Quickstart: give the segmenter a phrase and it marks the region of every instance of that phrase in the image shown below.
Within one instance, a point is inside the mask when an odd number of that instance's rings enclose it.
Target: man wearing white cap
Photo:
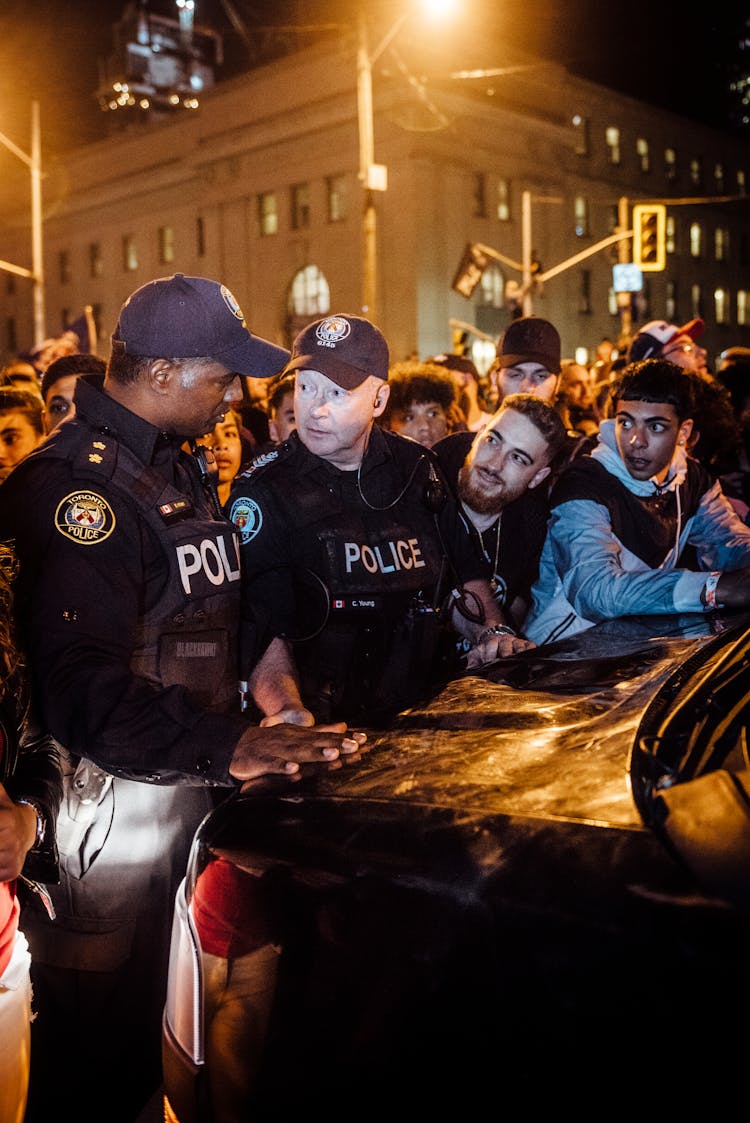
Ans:
[[[705,322],[699,318],[694,318],[680,327],[663,320],[652,321],[644,325],[633,339],[629,347],[627,357],[628,362],[649,358],[665,358],[686,370],[707,374],[710,373],[706,364],[707,351],[697,343],[705,329]]]

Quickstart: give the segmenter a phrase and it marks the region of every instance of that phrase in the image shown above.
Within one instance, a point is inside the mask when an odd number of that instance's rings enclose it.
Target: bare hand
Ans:
[[[466,662],[467,668],[475,668],[483,666],[502,658],[507,658],[536,646],[533,642],[521,637],[508,634],[488,635],[481,643],[476,645],[469,650]]]
[[[27,853],[34,844],[36,836],[36,815],[33,808],[24,804],[17,804],[12,801],[2,784],[0,784],[0,881],[11,881],[20,875]]]
[[[298,773],[302,763],[330,764],[343,755],[358,753],[366,740],[366,733],[348,731],[345,723],[308,728],[285,722],[262,727],[249,726],[236,747],[229,769],[230,773],[237,780],[246,781],[270,774],[282,774],[293,777]]]

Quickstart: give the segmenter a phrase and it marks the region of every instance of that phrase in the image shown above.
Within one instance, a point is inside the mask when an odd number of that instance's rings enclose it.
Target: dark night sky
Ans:
[[[472,25],[486,43],[491,24],[498,30],[502,51],[522,51],[556,59],[577,74],[696,119],[728,128],[722,104],[723,67],[736,55],[737,32],[750,8],[743,0],[714,0],[701,12],[675,20],[673,0],[462,0],[465,25]],[[23,147],[29,134],[29,100],[33,97],[40,99],[45,152],[105,136],[107,116],[100,111],[95,100],[99,60],[111,54],[113,25],[125,10],[125,0],[0,0],[0,129]],[[196,21],[209,23],[225,36],[226,69],[216,77],[229,77],[247,64],[248,48],[233,26],[228,12],[235,11],[249,29],[255,24],[315,23],[331,17],[354,24],[355,0],[227,0],[196,0]],[[409,0],[367,0],[368,19],[383,7],[386,28]],[[175,15],[174,0],[150,0],[152,10]],[[453,60],[459,68],[466,64],[459,51]],[[502,66],[509,60],[499,58],[493,62]]]

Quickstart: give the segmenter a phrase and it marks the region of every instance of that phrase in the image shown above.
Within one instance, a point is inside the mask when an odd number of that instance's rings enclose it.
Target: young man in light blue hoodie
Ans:
[[[685,450],[693,427],[692,384],[679,366],[665,359],[646,359],[625,366],[609,392],[614,415],[600,424],[599,442],[590,455],[577,457],[558,479],[551,496],[551,511],[537,579],[522,633],[539,646],[576,633],[602,620],[629,615],[711,611],[720,607],[741,608],[750,606],[750,529],[741,522],[716,482]]]

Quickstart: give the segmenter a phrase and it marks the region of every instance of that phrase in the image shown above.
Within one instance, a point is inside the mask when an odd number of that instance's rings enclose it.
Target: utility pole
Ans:
[[[632,297],[630,291],[616,293],[620,311],[621,323],[620,331],[621,339],[617,342],[625,344],[630,338],[632,331]],[[629,210],[627,197],[620,197],[618,203],[618,224],[617,233],[622,235],[629,230]],[[631,261],[631,243],[629,239],[623,237],[618,243],[618,261],[623,264]]]
[[[359,177],[364,191],[362,229],[362,254],[363,272],[361,313],[372,320],[377,319],[377,219],[373,194],[370,180],[371,170],[374,160],[374,139],[372,93],[372,66],[367,39],[367,29],[364,5],[360,5],[358,16],[359,40],[357,58],[357,78],[359,145]]]
[[[532,280],[531,263],[532,257],[531,192],[525,189],[522,194],[522,311],[524,316],[529,316],[533,313],[531,292],[532,286]]]

